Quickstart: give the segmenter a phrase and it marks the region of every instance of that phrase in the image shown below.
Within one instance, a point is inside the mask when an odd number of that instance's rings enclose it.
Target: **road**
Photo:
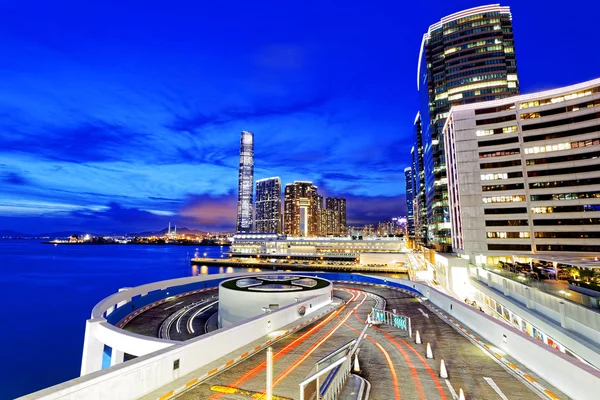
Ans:
[[[173,340],[183,341],[206,333],[207,326],[216,327],[214,315],[218,310],[217,296],[219,290],[215,290],[173,299],[158,306],[150,309],[132,319],[123,329],[131,332],[153,337],[158,337]]]
[[[317,361],[349,341],[356,338],[365,325],[364,321],[376,302],[365,291],[386,298],[388,311],[395,308],[397,313],[411,318],[413,330],[419,329],[424,344],[415,344],[405,331],[383,325],[367,329],[368,337],[362,342],[359,357],[361,365],[361,374],[372,384],[370,399],[433,399],[452,400],[461,387],[469,399],[500,399],[504,396],[512,400],[539,399],[536,395],[489,357],[435,315],[431,313],[415,299],[399,292],[385,288],[345,285],[336,285],[335,296],[344,299],[347,303],[328,317],[292,334],[273,345],[274,359],[274,395],[293,400],[299,398],[299,384],[307,375]],[[241,399],[265,391],[265,352],[261,352],[181,394],[177,399]],[[449,380],[439,378],[439,363],[443,357],[449,374]],[[425,345],[428,341],[431,345],[435,359],[425,359]],[[246,393],[222,393],[224,387],[242,390]]]

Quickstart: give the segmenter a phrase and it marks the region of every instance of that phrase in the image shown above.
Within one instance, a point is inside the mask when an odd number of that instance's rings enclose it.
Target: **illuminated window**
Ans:
[[[524,202],[525,200],[525,196],[523,195],[516,195],[512,196],[501,196],[483,197],[482,199],[484,204],[485,203],[501,203],[520,202]]]
[[[534,214],[538,214],[553,213],[554,207],[550,206],[548,207],[535,207],[531,208],[532,213]]]

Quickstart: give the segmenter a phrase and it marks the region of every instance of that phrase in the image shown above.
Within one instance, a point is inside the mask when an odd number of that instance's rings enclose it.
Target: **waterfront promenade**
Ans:
[[[260,270],[294,270],[345,272],[385,273],[407,273],[408,270],[405,264],[389,265],[367,264],[362,264],[344,261],[328,261],[322,260],[316,261],[294,260],[281,260],[271,261],[264,258],[233,258],[229,259],[207,258],[191,258],[192,265],[220,266],[227,267],[256,268]]]

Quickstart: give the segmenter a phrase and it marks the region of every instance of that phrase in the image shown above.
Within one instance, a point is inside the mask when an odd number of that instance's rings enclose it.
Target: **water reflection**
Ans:
[[[202,265],[204,266],[201,266],[201,271],[200,271],[202,275],[207,275],[209,274],[209,270],[207,266],[206,265]]]
[[[192,270],[191,275],[194,276],[198,276],[198,269],[197,265],[192,265]]]
[[[227,273],[233,273],[234,271],[233,267],[227,267],[226,272]]]

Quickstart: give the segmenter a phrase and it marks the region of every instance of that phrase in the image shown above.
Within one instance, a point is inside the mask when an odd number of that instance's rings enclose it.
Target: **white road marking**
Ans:
[[[454,400],[458,400],[458,396],[455,390],[451,384],[449,380],[446,379],[445,381],[448,388],[451,393]]]
[[[163,310],[167,310],[176,306],[183,303],[183,301],[182,301],[180,302],[179,302],[168,307],[163,309]]]
[[[492,378],[487,377],[483,377],[483,378],[494,390],[500,397],[503,400],[508,400],[508,399],[505,394],[504,394],[493,380]]]
[[[212,307],[215,304],[219,302],[217,301],[214,302],[202,308],[192,315],[188,321],[187,326],[189,334],[190,333],[195,333],[194,329],[193,328],[193,322],[196,316],[201,313]]]
[[[426,313],[420,308],[418,308],[418,309],[424,317],[428,318],[429,320],[429,315]]]

